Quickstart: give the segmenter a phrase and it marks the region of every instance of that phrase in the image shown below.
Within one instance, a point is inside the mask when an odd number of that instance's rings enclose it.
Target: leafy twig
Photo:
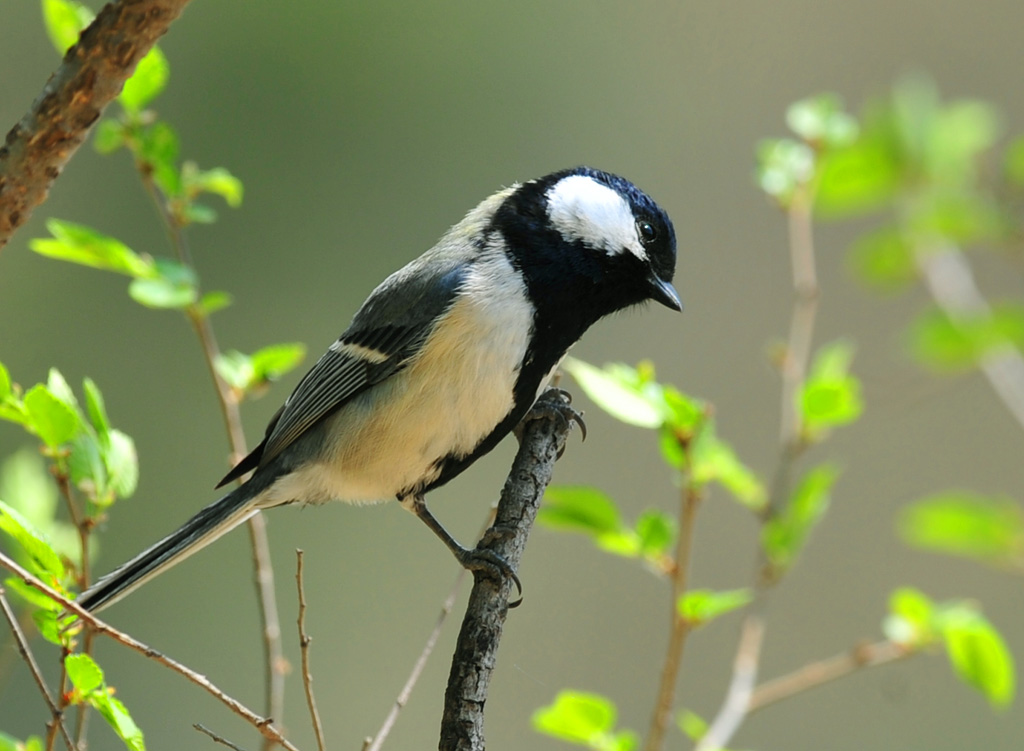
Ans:
[[[312,639],[305,630],[305,622],[306,604],[303,579],[303,572],[304,550],[296,549],[297,565],[296,576],[298,596],[298,612],[297,621],[299,636],[303,685],[319,751],[325,751],[326,747],[322,725],[317,707],[312,684],[313,680],[310,667],[309,656],[309,649]]]
[[[31,650],[27,639],[5,595],[4,590],[0,586],[0,607],[10,627],[18,646],[18,650],[25,661],[51,713],[51,720],[48,724],[51,733],[59,730],[69,751],[75,751],[75,745],[63,723],[63,711],[59,708],[50,694],[38,665]]]
[[[298,751],[294,745],[286,739],[274,725],[272,719],[260,716],[219,688],[205,677],[184,665],[111,626],[63,595],[49,587],[4,554],[0,552],[0,565],[12,572],[25,583],[61,605],[67,611],[76,615],[94,629],[96,633],[106,636],[181,675],[191,682],[205,690],[230,709],[255,727],[269,741],[280,744],[289,751]]]
[[[939,307],[955,322],[969,316],[990,313],[991,309],[975,282],[971,267],[958,247],[950,243],[945,243],[938,246],[930,246],[917,252],[917,264],[922,274],[926,287]],[[1013,345],[1008,344],[989,350],[982,355],[979,366],[997,395],[1020,425],[1024,428],[1024,357]]]
[[[119,0],[106,5],[69,51],[28,112],[7,134],[5,143],[0,149],[0,249],[46,198],[50,188],[108,104],[119,94],[138,63],[181,13],[188,0]]]

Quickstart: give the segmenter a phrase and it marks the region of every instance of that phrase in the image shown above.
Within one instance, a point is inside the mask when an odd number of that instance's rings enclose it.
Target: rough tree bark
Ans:
[[[65,56],[60,66],[47,83],[27,114],[8,132],[4,145],[0,147],[0,250],[29,217],[34,209],[46,200],[50,187],[84,140],[104,109],[119,93],[139,62],[179,15],[189,0],[119,0],[105,6]]]
[[[485,747],[483,730],[484,708],[513,585],[508,577],[497,578],[477,573],[454,653],[444,704],[439,747],[443,751],[480,751]],[[554,464],[564,448],[573,417],[563,391],[552,390],[543,395],[522,426],[520,447],[501,495],[494,524],[478,546],[500,555],[513,569],[517,570],[543,494],[552,476]]]

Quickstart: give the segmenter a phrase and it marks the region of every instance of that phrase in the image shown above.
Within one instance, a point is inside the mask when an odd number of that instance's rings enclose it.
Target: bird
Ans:
[[[78,606],[92,613],[104,608],[265,509],[292,503],[315,504],[336,500],[358,503],[395,499],[427,524],[466,568],[503,564],[458,543],[431,514],[423,496],[459,475],[514,430],[547,387],[565,355],[591,325],[610,314],[651,300],[679,312],[681,301],[672,283],[676,264],[676,233],[667,212],[628,179],[583,165],[512,185],[491,195],[448,230],[432,248],[385,279],[357,310],[350,324],[301,380],[269,423],[262,441],[219,482],[218,488],[251,474],[247,480],[193,516],[184,525],[97,581],[77,597]]]

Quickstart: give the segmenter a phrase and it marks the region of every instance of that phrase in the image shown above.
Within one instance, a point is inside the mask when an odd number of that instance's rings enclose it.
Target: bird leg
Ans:
[[[519,578],[506,560],[492,550],[478,547],[473,549],[466,548],[453,538],[429,510],[421,493],[401,499],[402,506],[416,515],[449,549],[461,565],[468,570],[486,572],[497,578],[505,577],[511,579],[516,587],[518,595],[522,596],[522,586]]]

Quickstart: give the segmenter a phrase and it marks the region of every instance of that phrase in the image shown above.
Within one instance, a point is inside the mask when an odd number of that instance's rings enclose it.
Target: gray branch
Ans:
[[[443,751],[479,751],[484,748],[483,724],[485,703],[513,587],[507,576],[498,579],[477,573],[455,650],[445,698],[439,748]],[[517,570],[544,491],[551,480],[554,464],[564,447],[571,425],[564,414],[568,404],[558,391],[548,391],[537,404],[555,408],[534,409],[523,423],[519,450],[501,495],[494,524],[479,545],[501,556],[513,570]]]
[[[33,210],[46,200],[50,187],[82,143],[106,106],[119,94],[138,63],[180,14],[188,0],[119,0],[105,6],[65,56],[60,66],[47,83],[27,114],[8,132],[4,145],[0,147],[0,249],[4,246],[17,229],[29,219]]]

